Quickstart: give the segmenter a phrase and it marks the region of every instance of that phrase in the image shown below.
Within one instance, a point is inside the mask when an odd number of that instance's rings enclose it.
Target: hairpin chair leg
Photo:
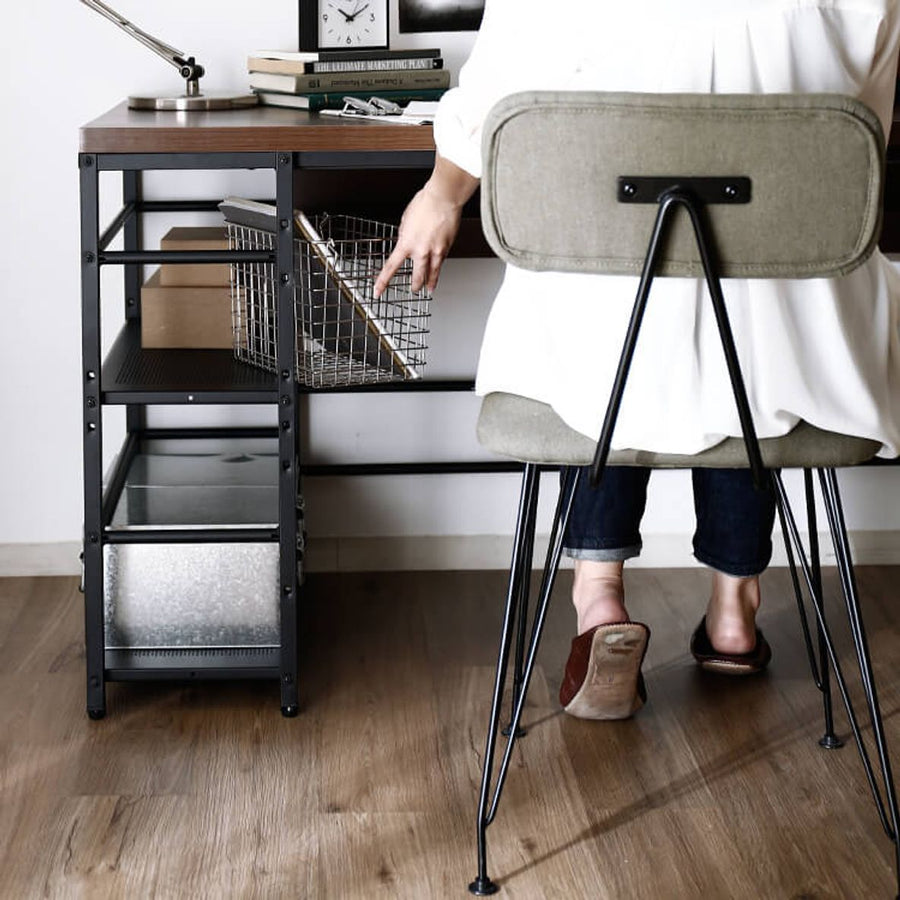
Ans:
[[[513,713],[523,689],[525,652],[531,573],[532,568],[537,506],[539,491],[540,470],[535,468],[536,478],[529,513],[525,520],[519,552],[515,553],[518,560],[518,569],[514,577],[511,569],[511,578],[516,577],[517,607],[516,647],[514,658],[513,683],[510,707],[510,720],[502,730],[503,736],[510,737]],[[519,724],[515,737],[525,736],[526,729]]]
[[[825,615],[821,594],[813,604],[819,627],[819,633],[827,653],[883,829],[894,845],[898,888],[897,895],[900,899],[900,849],[897,842],[898,811],[896,795],[884,733],[883,722],[875,691],[870,658],[859,606],[853,569],[837,483],[833,469],[819,471],[822,494],[828,518],[862,681],[882,772],[883,793],[878,783],[861,731]],[[803,547],[780,473],[773,472],[777,503],[787,546],[789,540],[796,549],[810,596],[815,597],[816,588],[812,569]]]
[[[825,615],[824,600],[822,586],[818,531],[813,474],[811,470],[804,468],[804,487],[806,500],[811,568],[811,572],[814,588],[813,599],[818,604],[823,620]],[[817,684],[822,694],[825,732],[818,743],[825,749],[839,749],[845,744],[834,732],[833,706],[830,681],[830,670],[825,639],[818,615],[816,623],[818,642],[818,658],[820,662],[820,680]]]
[[[811,471],[804,470],[805,491],[809,540],[808,561],[804,563],[808,578],[808,593],[817,613],[816,619],[818,642],[818,653],[814,647],[806,608],[795,561],[791,538],[782,502],[777,505],[789,568],[807,655],[814,683],[822,694],[825,725],[825,732],[818,744],[827,749],[836,749],[842,747],[843,743],[834,732],[828,656],[820,621],[825,615],[823,601],[815,500]],[[773,488],[778,489],[774,478]]]
[[[820,469],[819,476],[821,489],[831,532],[847,610],[881,770],[884,799],[878,806],[883,828],[894,845],[897,894],[900,897],[900,842],[898,838],[898,805],[892,770],[877,693],[864,623],[860,606],[855,576],[835,469]],[[889,821],[885,814],[884,805],[889,813]]]
[[[563,539],[579,474],[578,468],[566,469],[551,529],[550,542],[532,625],[530,641],[527,650],[519,694],[514,706],[507,744],[491,791],[494,760],[503,693],[511,645],[518,594],[515,572],[520,571],[520,561],[525,537],[530,533],[533,538],[537,499],[537,467],[529,464],[524,473],[505,616],[502,628],[494,690],[484,757],[477,821],[478,874],[469,885],[470,892],[480,896],[493,894],[499,889],[487,874],[486,830],[495,817],[515,744],[548,608],[561,554]],[[531,523],[525,510],[530,510]]]

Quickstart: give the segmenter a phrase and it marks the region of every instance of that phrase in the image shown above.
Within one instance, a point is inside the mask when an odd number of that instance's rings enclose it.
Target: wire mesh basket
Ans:
[[[299,383],[309,387],[333,387],[420,378],[426,361],[430,297],[425,290],[411,291],[412,263],[407,259],[380,298],[373,298],[373,284],[395,243],[396,226],[356,217],[321,215],[308,220],[298,213],[294,252],[296,344],[296,376]],[[277,371],[277,287],[274,263],[240,263],[232,265],[231,289],[234,348],[236,358],[271,371]],[[229,246],[237,250],[274,250],[276,237],[273,232],[228,221]]]

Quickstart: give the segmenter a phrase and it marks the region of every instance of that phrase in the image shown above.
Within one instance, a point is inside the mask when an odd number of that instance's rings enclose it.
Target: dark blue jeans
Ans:
[[[771,535],[774,522],[775,500],[771,486],[759,491],[755,490],[749,469],[716,469],[703,468],[692,470],[696,527],[693,539],[694,556],[701,562],[723,573],[741,577],[757,575],[767,567],[772,553]],[[646,492],[651,470],[639,467],[611,466],[606,469],[598,489],[590,488],[588,468],[581,472],[565,536],[564,552],[572,558],[605,561],[623,560],[639,555],[642,546],[640,524],[646,503]]]

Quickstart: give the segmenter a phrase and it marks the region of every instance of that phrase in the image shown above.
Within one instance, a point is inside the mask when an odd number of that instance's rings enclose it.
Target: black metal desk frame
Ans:
[[[431,168],[432,151],[366,151],[149,153],[79,153],[81,212],[81,248],[84,447],[84,566],[87,714],[96,720],[105,716],[107,681],[276,678],[280,685],[281,709],[286,717],[298,713],[298,550],[297,498],[300,476],[505,471],[520,471],[520,464],[499,462],[446,462],[302,466],[300,455],[298,400],[307,391],[293,379],[295,343],[292,209],[296,207],[294,174],[297,169]],[[112,543],[238,542],[243,541],[278,541],[280,564],[280,648],[247,650],[212,649],[139,653],[105,648],[103,547]],[[150,438],[275,437],[279,440],[278,527],[127,531],[113,529],[110,523],[128,471],[142,440]],[[159,263],[221,263],[226,262],[274,262],[278,280],[277,320],[289,326],[278,328],[278,374],[262,372],[234,360],[230,351],[140,350],[140,292],[143,265]],[[167,251],[142,249],[142,217],[148,213],[215,212],[219,200],[145,201],[142,195],[142,171],[194,169],[271,169],[275,172],[278,231],[276,251]],[[277,428],[225,428],[147,429],[146,404],[222,404],[277,404]],[[126,322],[105,360],[101,358],[101,266],[123,267]],[[126,406],[126,437],[103,492],[103,406]],[[99,218],[100,172],[122,172],[123,207],[102,233]],[[471,391],[472,380],[427,380],[335,390],[397,391]],[[120,232],[123,238],[123,251],[106,249]]]

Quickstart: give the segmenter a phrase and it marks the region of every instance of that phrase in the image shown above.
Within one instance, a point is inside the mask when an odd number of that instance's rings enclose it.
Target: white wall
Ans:
[[[81,532],[81,443],[79,229],[77,174],[78,128],[135,91],[178,88],[177,72],[76,0],[39,0],[10,8],[5,15],[2,169],[5,214],[0,221],[0,295],[3,341],[0,356],[0,549],[0,571],[74,570],[74,548]],[[312,537],[338,539],[391,535],[501,535],[510,531],[517,488],[514,477],[473,476],[323,480],[307,484],[309,526]],[[472,434],[478,402],[470,397],[429,395],[363,401],[359,397],[315,398],[308,409],[312,456],[318,460],[483,458]],[[262,0],[250,6],[233,0],[158,1],[152,4],[116,0],[115,7],[147,31],[195,55],[206,66],[208,88],[244,88],[247,50],[296,46],[296,0]],[[474,371],[481,328],[501,272],[495,261],[449,261],[434,309],[430,370],[433,376],[463,376]],[[852,472],[846,476],[848,517],[852,528],[890,533],[900,527],[900,469]],[[658,534],[686,549],[692,520],[687,481],[682,473],[658,473],[645,524],[649,548]],[[263,194],[272,187],[254,174],[156,174],[147,177],[147,196],[221,196],[227,193]],[[393,35],[393,46],[441,46],[447,63],[456,73],[473,35]],[[115,332],[121,304],[120,272],[104,271],[105,344]],[[269,409],[211,409],[209,421],[269,421]],[[153,423],[184,421],[199,411],[174,408],[154,412]],[[103,178],[106,216],[118,207],[117,181],[112,175]],[[171,221],[149,221],[146,245],[153,246]],[[108,416],[110,437],[121,432],[121,414]],[[63,559],[41,565],[61,546]],[[180,225],[204,220],[181,218]]]

